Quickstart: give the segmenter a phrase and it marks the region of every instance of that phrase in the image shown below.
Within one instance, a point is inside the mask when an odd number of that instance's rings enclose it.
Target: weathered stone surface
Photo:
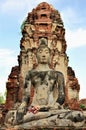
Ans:
[[[69,61],[68,57],[66,53],[66,46],[67,48],[65,37],[65,31],[62,19],[61,18],[60,13],[52,7],[52,6],[45,2],[42,2],[34,9],[29,13],[24,23],[23,24],[21,32],[22,32],[22,37],[20,41],[20,53],[18,57],[18,66],[12,68],[11,74],[9,75],[8,80],[6,84],[7,90],[7,95],[5,107],[5,110],[10,110],[8,114],[7,121],[7,123],[10,115],[10,123],[12,118],[13,121],[14,119],[14,126],[16,123],[16,117],[18,113],[16,115],[16,112],[21,111],[25,112],[24,119],[22,123],[20,125],[16,126],[16,129],[25,130],[29,129],[42,128],[51,128],[55,127],[56,129],[60,129],[60,128],[64,129],[63,127],[74,127],[75,129],[84,125],[85,124],[84,119],[82,112],[78,112],[77,110],[81,110],[80,108],[79,95],[80,86],[74,72],[71,67],[68,66],[68,61]],[[27,108],[23,109],[26,104],[24,103],[22,104],[23,108],[19,109],[19,107],[25,95],[26,95],[25,100],[26,101],[29,94],[28,102],[29,100],[28,106],[34,106],[33,108],[37,110],[37,106],[39,108],[40,105],[44,105],[45,108],[45,105],[47,109],[49,106],[51,109],[51,104],[55,105],[52,105],[52,111],[44,112],[42,115],[39,110],[38,115],[34,115],[33,113],[26,114],[26,109]],[[45,59],[43,59],[42,64],[43,65],[39,67],[39,62],[37,56],[37,52],[41,44],[45,44],[48,48],[50,53],[49,61],[48,62],[48,66],[43,67],[44,65]],[[31,81],[34,83],[29,82],[29,76],[26,84],[30,83],[30,87],[28,87],[27,91],[25,88],[26,76],[31,70],[35,70],[36,74],[33,74]],[[59,76],[55,76],[58,71],[63,74],[64,78],[64,82],[63,85],[59,84],[59,82],[63,81],[63,77],[57,84],[57,80]],[[45,101],[50,101],[50,104],[43,104],[45,98],[46,99],[50,99]],[[39,103],[38,98],[42,99],[40,98],[43,97],[43,100]],[[76,116],[78,121],[73,122]],[[50,74],[50,73],[53,69],[54,74]],[[12,123],[11,126],[7,126],[9,130],[12,126]],[[43,72],[46,70],[47,71],[47,75]],[[56,102],[61,103],[58,105],[54,103]],[[61,86],[66,86],[65,87],[65,91],[64,92],[64,87]],[[42,52],[41,51],[40,56],[42,56]],[[58,115],[59,111],[62,112]],[[44,54],[48,54],[46,52],[46,50]],[[72,112],[72,110],[76,110],[76,111]],[[45,91],[45,87],[46,89],[47,87],[46,92]],[[62,109],[64,108],[68,110],[66,110]],[[24,123],[27,122],[28,120],[28,123]],[[46,57],[46,55],[43,56]],[[14,117],[12,115],[13,113]],[[36,119],[36,121],[33,120]],[[64,101],[65,98],[65,103]],[[31,110],[32,112],[32,107]],[[84,113],[85,115],[85,110]],[[73,116],[73,121],[72,119]]]
[[[74,112],[76,111],[71,112],[70,110],[69,113],[71,113],[67,115],[68,111],[66,110],[61,110],[63,111],[59,110],[61,111],[57,111],[57,115],[53,115],[44,119],[37,120],[35,121],[31,121],[27,123],[25,123],[15,126],[15,128],[20,129],[26,129],[27,130],[31,128],[32,125],[32,129],[37,128],[52,128],[57,127],[55,128],[62,127],[73,127],[78,128],[84,125],[84,120],[80,121],[81,122],[73,121],[67,118],[70,118],[71,115],[73,118],[76,117],[76,116],[78,113],[82,115],[83,114],[78,111]],[[68,116],[70,117],[67,117]]]

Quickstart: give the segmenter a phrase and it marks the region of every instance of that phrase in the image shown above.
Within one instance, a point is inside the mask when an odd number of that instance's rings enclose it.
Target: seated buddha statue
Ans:
[[[14,113],[12,115],[12,112],[8,112],[7,116],[6,117],[6,121],[5,121],[7,124],[16,125],[23,123],[29,122],[37,120],[45,119],[45,120],[49,118],[50,117],[55,116],[55,120],[56,121],[58,116],[59,119],[63,111],[63,114],[61,118],[66,118],[71,120],[72,121],[73,119],[71,110],[69,110],[71,113],[70,112],[68,116],[68,111],[67,109],[64,115],[64,110],[63,106],[65,99],[65,90],[64,77],[62,73],[54,70],[49,67],[50,59],[50,50],[47,45],[43,43],[43,44],[41,43],[37,50],[36,55],[38,62],[38,63],[37,67],[29,71],[28,72],[25,79],[24,87],[24,91],[22,101],[20,105]],[[83,121],[84,119],[81,113],[77,114],[76,118],[77,122],[79,121]],[[31,92],[31,86],[35,87],[34,88],[34,93],[33,97],[32,102],[30,102]],[[60,113],[60,114],[57,113],[61,112]],[[56,116],[54,115],[58,115]]]

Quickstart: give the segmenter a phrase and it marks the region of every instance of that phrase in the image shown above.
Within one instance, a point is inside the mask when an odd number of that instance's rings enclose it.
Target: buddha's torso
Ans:
[[[51,71],[51,70],[49,71],[31,71],[30,73],[31,83],[34,87],[34,95],[32,103],[32,105],[46,105],[50,104],[54,102],[54,98],[53,95],[54,97],[53,93],[54,95],[53,91],[55,87],[56,88],[58,87],[57,83],[58,75],[59,73],[55,71]],[[59,89],[54,90],[56,91]]]

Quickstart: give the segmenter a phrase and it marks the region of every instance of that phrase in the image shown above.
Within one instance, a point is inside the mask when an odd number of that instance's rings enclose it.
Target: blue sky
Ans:
[[[17,55],[18,55],[20,50],[19,46],[21,37],[20,28],[20,27],[28,12],[29,12],[34,8],[41,2],[43,2],[43,0],[0,0],[0,93],[4,93],[6,87],[5,84],[10,73],[12,66],[14,66],[18,64],[17,61]],[[80,98],[86,98],[86,94],[85,90],[86,84],[86,68],[85,70],[86,64],[86,0],[74,0],[76,1],[70,0],[45,0],[46,3],[47,1],[50,5],[51,3],[55,9],[59,10],[60,13],[64,23],[64,26],[66,30],[67,51],[67,53],[68,57],[69,55],[69,64],[75,71],[75,73],[79,81],[80,87],[81,88],[80,93]]]

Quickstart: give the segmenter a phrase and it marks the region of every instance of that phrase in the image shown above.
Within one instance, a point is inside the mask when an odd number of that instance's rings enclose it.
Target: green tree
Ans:
[[[26,18],[22,23],[20,29],[21,29],[21,33],[24,28],[25,22],[26,24]]]
[[[0,104],[6,103],[5,102],[5,101],[4,97],[0,92]]]

